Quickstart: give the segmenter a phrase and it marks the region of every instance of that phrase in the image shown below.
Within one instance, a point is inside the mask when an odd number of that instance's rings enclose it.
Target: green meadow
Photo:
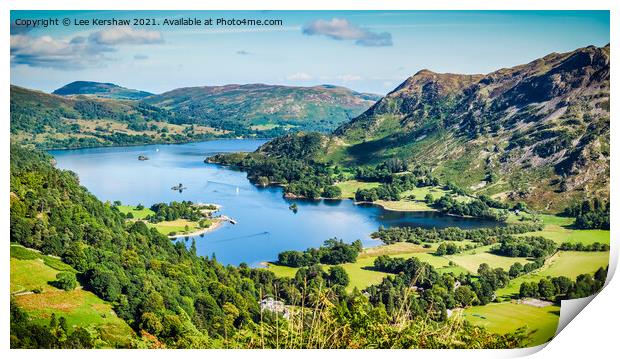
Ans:
[[[125,214],[132,213],[134,219],[145,219],[147,216],[156,214],[149,208],[137,209],[137,206],[121,205],[119,206],[117,206],[117,207],[121,213]]]
[[[524,304],[519,304],[512,302],[504,302],[502,303],[491,303],[484,306],[469,307],[462,312],[463,317],[471,323],[484,327],[492,332],[503,334],[514,331],[523,327],[533,331],[530,346],[534,346],[542,344],[550,340],[555,334],[559,321],[560,307],[553,305],[542,308]]]
[[[560,251],[547,259],[543,267],[531,273],[516,278],[510,281],[507,287],[498,289],[496,293],[498,297],[508,298],[519,293],[521,283],[526,282],[538,282],[541,278],[564,276],[574,280],[579,274],[593,273],[601,267],[606,267],[609,263],[609,252],[588,252]]]
[[[33,321],[43,324],[48,324],[52,314],[66,319],[69,327],[79,326],[93,329],[98,331],[103,339],[118,346],[124,346],[128,344],[135,334],[125,321],[117,317],[112,308],[111,304],[101,299],[94,294],[79,287],[70,291],[65,291],[51,286],[50,282],[54,281],[59,270],[47,264],[57,264],[58,259],[44,255],[17,245],[11,245],[10,272],[10,287],[12,298],[19,307],[26,311]],[[60,269],[75,271],[64,263],[65,267]]]
[[[433,255],[434,248],[424,248],[421,246],[409,243],[397,243],[395,244],[378,246],[364,249],[355,263],[345,263],[340,265],[346,271],[350,278],[350,282],[347,288],[350,292],[354,288],[363,289],[371,285],[377,284],[390,274],[373,270],[374,260],[381,255],[386,255],[397,258],[408,258],[415,257],[434,266],[440,273],[447,272],[458,274],[467,272],[467,270],[458,266],[450,265],[450,260],[445,257],[437,256]],[[278,265],[274,263],[268,263],[267,268],[279,277],[294,277],[298,269],[290,267]],[[323,265],[323,269],[327,270],[331,265]]]
[[[380,183],[376,182],[362,182],[355,180],[350,180],[337,183],[336,186],[340,188],[342,192],[341,197],[346,198],[355,199],[355,192],[359,189],[369,189],[379,187]]]
[[[164,221],[156,223],[147,223],[147,226],[155,228],[161,233],[165,235],[178,234],[188,234],[201,229],[201,228],[198,222],[195,222],[184,219],[178,219],[173,221]],[[206,220],[208,227],[211,225],[211,221]]]
[[[479,266],[484,263],[488,264],[492,268],[501,268],[508,270],[512,264],[518,262],[524,265],[529,260],[525,258],[500,256],[489,252],[483,251],[473,251],[473,253],[468,252],[460,254],[446,256],[446,259],[450,260],[459,266],[474,274],[477,273]]]

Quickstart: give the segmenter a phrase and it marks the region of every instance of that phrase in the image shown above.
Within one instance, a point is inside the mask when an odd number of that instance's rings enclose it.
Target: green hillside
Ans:
[[[199,87],[178,89],[159,95],[124,88],[113,84],[79,81],[68,84],[50,94],[11,85],[11,138],[21,144],[30,144],[44,149],[57,148],[72,148],[159,143],[179,143],[219,137],[273,137],[290,132],[303,131],[329,132],[369,108],[379,97],[375,95],[358,93],[345,88],[326,85],[313,87],[296,87],[261,85],[231,85],[216,87]]]
[[[121,99],[130,100],[138,100],[151,95],[152,93],[123,87],[110,83],[104,83],[85,81],[75,81],[64,86],[54,91],[53,94],[66,96],[85,95],[103,98]]]
[[[454,301],[443,297],[450,288],[433,268],[426,265],[424,284],[427,293],[422,299],[403,291],[377,287],[373,289],[374,296],[369,298],[358,291],[346,292],[344,279],[326,280],[326,273],[312,271],[294,278],[278,278],[270,271],[243,266],[222,266],[216,259],[196,256],[195,244],[188,248],[181,242],[174,242],[140,221],[127,221],[117,208],[100,201],[81,186],[73,173],[53,168],[50,155],[11,145],[10,241],[20,245],[20,254],[14,249],[11,270],[11,348],[73,348],[118,346],[124,333],[132,334],[115,316],[113,312],[138,334],[131,346],[150,348],[375,348],[379,347],[460,348],[510,348],[524,346],[530,341],[524,333],[495,334],[471,325],[448,320],[445,315],[446,305],[454,306]],[[262,309],[258,301],[266,297],[284,298],[293,314],[289,319]],[[60,291],[47,286],[61,279],[56,271],[66,272],[66,276],[75,275],[83,287]],[[94,331],[88,329],[113,322],[117,329]],[[404,317],[397,309],[402,302],[413,303]],[[386,307],[382,299],[389,297],[394,306]],[[433,337],[436,332],[446,332],[445,336]],[[343,272],[330,269],[330,276]],[[44,254],[27,250],[22,247],[34,249]]]
[[[327,132],[334,130],[337,126],[359,115],[371,106],[380,97],[376,95],[359,93],[346,88],[327,85],[309,87],[301,87],[255,84],[231,85],[180,88],[144,99],[145,103],[167,109],[176,114],[187,118],[193,122],[200,123],[204,122],[215,127],[242,129],[249,131],[264,131],[280,129]],[[284,131],[271,131],[276,135]]]
[[[112,308],[111,303],[104,301],[91,292],[78,287],[71,290],[59,289],[52,285],[60,272],[76,272],[74,269],[57,258],[45,255],[18,245],[11,245],[10,273],[11,281],[11,293],[14,303],[24,310],[32,322],[42,324],[48,324],[53,316],[58,319],[65,318],[69,333],[77,328],[86,328],[96,333],[94,338],[101,339],[100,343],[95,342],[96,346],[128,347],[136,335],[127,323],[118,317]]]
[[[609,127],[609,45],[601,48],[592,46],[561,54],[554,53],[526,64],[481,75],[438,74],[425,69],[412,76],[361,115],[339,127],[331,137],[314,141],[323,147],[313,149],[312,159],[345,167],[377,164],[396,158],[404,160],[411,166],[425,166],[444,183],[453,183],[471,193],[489,195],[496,199],[514,202],[522,201],[538,210],[557,211],[578,200],[595,197],[607,198],[609,194]],[[272,144],[267,144],[259,151],[271,156],[283,156],[278,151],[278,139]]]
[[[47,149],[54,148],[73,148],[156,143],[175,143],[192,141],[220,136],[227,136],[228,132],[201,125],[186,124],[169,112],[140,102],[88,96],[78,96],[66,97],[23,88],[11,85],[10,118],[11,139],[22,144],[27,144]]]

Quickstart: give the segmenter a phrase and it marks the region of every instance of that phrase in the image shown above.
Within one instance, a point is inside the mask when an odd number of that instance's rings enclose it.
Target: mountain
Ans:
[[[138,101],[82,96],[68,97],[45,93],[16,86],[10,86],[10,122],[11,140],[18,143],[33,145],[42,148],[73,148],[156,143],[171,143],[184,142],[229,135],[227,131],[218,130],[207,126],[186,124],[167,111]]]
[[[152,95],[146,92],[128,89],[113,84],[79,81],[68,84],[50,94],[11,85],[11,131],[13,139],[24,144],[33,144],[42,148],[72,148],[132,144],[184,142],[216,137],[274,137],[291,132],[302,131],[330,132],[343,123],[365,111],[380,97],[376,95],[355,92],[346,88],[329,85],[310,87],[294,87],[257,84],[183,88],[170,91],[160,95]]]
[[[413,75],[362,114],[337,128],[330,139],[319,141],[325,146],[314,154],[315,158],[347,165],[374,164],[395,157],[429,167],[435,176],[473,192],[513,201],[523,201],[540,210],[563,209],[569,203],[583,198],[596,196],[606,198],[609,194],[610,125],[609,100],[610,47],[590,46],[566,53],[553,53],[524,65],[503,69],[484,75],[439,74],[425,69]],[[262,151],[277,147],[267,144]]]
[[[54,91],[53,94],[65,96],[73,96],[82,95],[102,98],[106,98],[130,100],[138,100],[152,95],[152,93],[123,87],[110,83],[105,83],[85,81],[74,81]]]
[[[345,122],[367,110],[380,96],[356,92],[346,88],[329,85],[309,87],[300,87],[258,84],[233,85],[180,88],[144,99],[145,103],[166,109],[195,123],[204,123],[215,127],[240,130],[244,128],[247,133],[276,129],[329,132]]]

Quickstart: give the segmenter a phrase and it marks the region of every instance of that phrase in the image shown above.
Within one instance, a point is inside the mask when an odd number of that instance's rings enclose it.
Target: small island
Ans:
[[[135,205],[122,205],[120,201],[116,201],[113,207],[125,216],[127,221],[142,221],[146,223],[148,227],[155,228],[161,233],[171,238],[187,237],[192,236],[203,235],[218,228],[225,222],[236,223],[234,220],[224,215],[214,216],[215,212],[219,211],[220,206],[215,204],[194,203],[190,201],[163,203],[157,203],[148,208],[145,207],[141,204]]]

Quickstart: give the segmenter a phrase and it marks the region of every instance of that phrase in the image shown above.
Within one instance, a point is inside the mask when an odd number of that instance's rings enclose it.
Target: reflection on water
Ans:
[[[221,212],[237,221],[236,225],[226,223],[216,230],[196,239],[198,254],[209,256],[214,253],[219,261],[225,264],[238,264],[242,262],[257,266],[261,261],[274,260],[282,250],[296,249],[300,250],[321,245],[326,239],[337,237],[349,242],[360,238],[366,247],[381,244],[368,236],[380,226],[411,226],[444,228],[450,226],[473,228],[494,225],[493,222],[439,215],[433,212],[401,212],[387,211],[372,205],[355,205],[351,200],[327,200],[321,201],[287,200],[282,197],[282,190],[276,187],[264,188],[255,187],[248,181],[244,172],[203,162],[205,157],[220,152],[252,151],[266,141],[260,140],[216,140],[204,142],[176,145],[159,145],[51,151],[57,161],[57,167],[71,170],[77,173],[82,184],[103,201],[119,200],[126,204],[142,204],[148,207],[154,203],[187,200],[205,203],[216,203],[222,206]],[[170,189],[180,183],[184,186],[183,191],[174,191]],[[296,214],[289,208],[293,202],[298,206]],[[137,159],[140,154],[150,159],[141,162]]]

